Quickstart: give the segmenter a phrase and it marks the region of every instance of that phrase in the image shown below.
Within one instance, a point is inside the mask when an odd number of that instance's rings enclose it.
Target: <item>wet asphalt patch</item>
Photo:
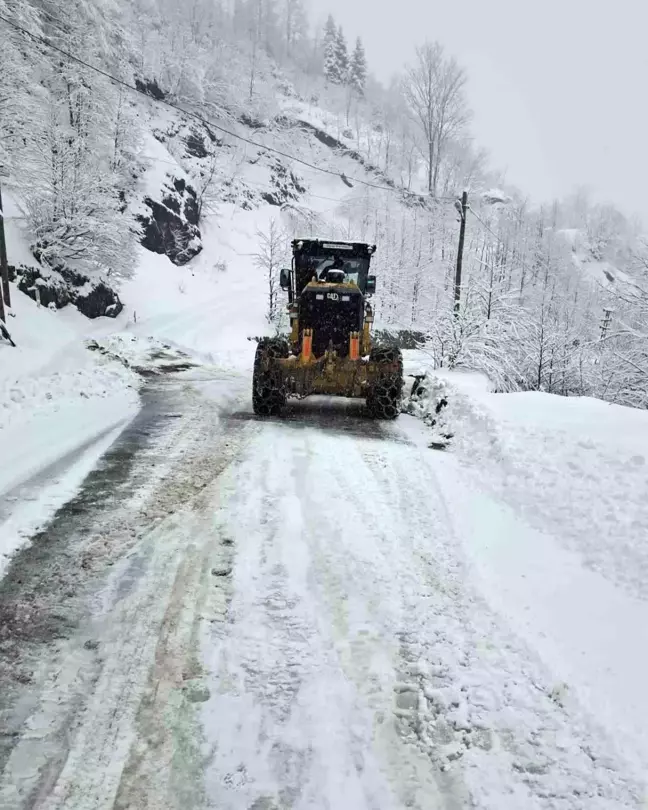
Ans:
[[[220,422],[219,404],[202,397],[179,378],[167,377],[163,382],[152,381],[142,390],[142,408],[84,480],[76,496],[62,506],[13,558],[0,584],[0,773],[5,765],[28,713],[29,691],[38,691],[44,662],[55,655],[60,642],[79,633],[92,613],[92,606],[114,564],[120,561],[147,531],[186,502],[196,491],[195,476],[205,467],[206,484],[217,474],[218,442],[211,430]],[[178,481],[172,493],[168,483]],[[210,442],[205,441],[204,432],[210,432]],[[152,486],[159,497],[151,496]]]
[[[289,399],[281,414],[277,416],[256,416],[252,410],[238,410],[228,414],[227,419],[233,421],[268,423],[284,427],[288,430],[314,430],[337,435],[347,435],[371,440],[410,444],[410,440],[397,429],[398,420],[382,421],[371,417],[367,412],[364,400],[318,397],[314,397],[301,400]]]

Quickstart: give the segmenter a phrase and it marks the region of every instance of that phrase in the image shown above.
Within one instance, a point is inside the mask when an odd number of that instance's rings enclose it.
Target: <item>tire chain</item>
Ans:
[[[398,363],[398,370],[397,374],[392,373],[379,377],[370,390],[367,397],[367,407],[369,412],[374,418],[385,419],[395,419],[400,412],[400,403],[403,384],[403,372],[402,355],[398,348],[387,347],[374,349],[370,356],[370,362],[383,365]]]
[[[257,347],[254,366],[253,389],[253,407],[256,414],[265,416],[277,414],[285,404],[286,396],[284,388],[282,384],[281,375],[276,368],[263,368],[266,360],[273,360],[287,357],[289,352],[288,345],[282,340],[264,338],[259,341]]]

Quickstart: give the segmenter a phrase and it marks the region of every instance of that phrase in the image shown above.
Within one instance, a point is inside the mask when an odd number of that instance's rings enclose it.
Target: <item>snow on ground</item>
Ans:
[[[451,420],[452,408],[457,412],[452,421],[458,428],[456,442],[463,455],[479,461],[484,479],[493,492],[515,507],[531,526],[554,533],[566,548],[580,554],[585,564],[639,598],[648,599],[648,548],[644,542],[648,532],[648,488],[646,473],[648,462],[648,416],[645,412],[588,398],[562,398],[543,393],[485,394],[478,396],[473,392],[470,398],[464,394],[450,404],[447,418]]]
[[[414,404],[420,415],[437,419],[442,428],[454,433],[442,485],[460,537],[486,599],[531,646],[554,675],[560,690],[582,704],[638,769],[648,762],[648,704],[644,692],[648,676],[648,655],[641,640],[648,617],[648,549],[644,540],[648,535],[648,413],[585,398],[563,398],[541,393],[493,394],[466,375],[447,373],[429,381],[430,400]],[[438,416],[434,406],[442,396],[449,403]]]
[[[382,430],[331,404],[337,420],[304,403],[282,423],[268,423],[222,479],[215,525],[223,543],[232,549],[228,563],[215,569],[215,591],[205,607],[203,654],[209,670],[204,708],[205,752],[211,752],[206,780],[210,806],[244,810],[250,807],[428,808],[469,807],[499,810],[526,808],[597,810],[641,806],[641,767],[619,752],[599,727],[599,704],[581,705],[555,673],[536,645],[488,605],[481,593],[490,594],[474,571],[475,546],[501,527],[475,499],[452,457],[419,446],[421,426],[404,416],[400,424]],[[513,525],[521,543],[538,540],[520,520]],[[505,583],[518,572],[511,566],[500,571]],[[625,754],[638,751],[636,738],[626,742]]]
[[[80,314],[71,310],[56,312],[40,307],[14,287],[12,291],[13,317],[9,324],[16,348],[0,340],[0,438],[3,450],[0,471],[0,578],[10,557],[55,510],[70,497],[107,446],[108,437],[114,437],[138,409],[138,378],[120,364],[95,356],[84,347],[81,336],[87,323]]]
[[[154,336],[188,352],[196,359],[218,366],[229,368],[251,367],[255,347],[247,338],[271,331],[265,319],[268,281],[263,271],[255,265],[255,253],[258,249],[257,229],[266,227],[274,211],[269,206],[262,211],[242,212],[231,206],[223,206],[217,223],[205,226],[203,234],[204,249],[187,267],[179,268],[171,264],[166,257],[142,251],[138,273],[123,286],[122,293],[127,304],[128,333],[141,336]]]

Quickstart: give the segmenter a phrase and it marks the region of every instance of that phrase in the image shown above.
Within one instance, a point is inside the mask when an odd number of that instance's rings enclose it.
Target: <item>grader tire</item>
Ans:
[[[374,418],[378,419],[393,420],[400,414],[402,389],[404,382],[402,356],[399,348],[382,348],[372,350],[369,362],[390,368],[397,364],[397,371],[386,371],[383,375],[381,372],[373,382],[368,392],[366,403],[369,414]]]
[[[289,357],[289,346],[283,339],[263,338],[258,343],[255,356],[253,378],[252,400],[254,413],[261,416],[279,415],[286,402],[286,394],[280,367],[276,360]]]

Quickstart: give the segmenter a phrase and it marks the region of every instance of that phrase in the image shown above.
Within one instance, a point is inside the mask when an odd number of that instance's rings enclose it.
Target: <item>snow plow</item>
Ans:
[[[289,336],[258,339],[253,376],[253,409],[257,415],[278,415],[289,397],[304,398],[314,394],[365,399],[369,415],[382,419],[394,419],[399,415],[403,376],[403,364],[400,348],[372,346],[371,328],[373,321],[373,311],[369,299],[376,291],[376,277],[369,274],[370,262],[377,246],[358,242],[345,242],[314,239],[295,239],[292,243],[293,254],[291,268],[281,270],[280,287],[289,294],[287,305],[291,328]]]

